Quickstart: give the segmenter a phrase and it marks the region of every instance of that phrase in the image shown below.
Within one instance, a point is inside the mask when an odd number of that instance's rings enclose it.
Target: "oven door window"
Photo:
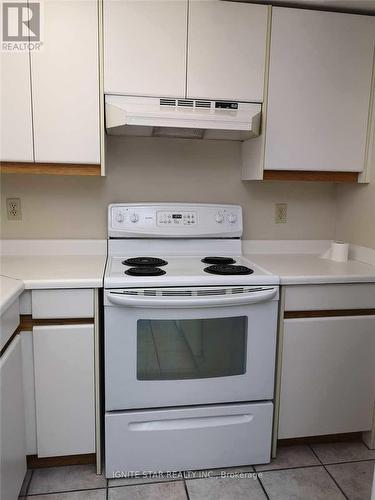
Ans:
[[[137,380],[167,380],[194,379],[240,375],[246,373],[247,316],[229,318],[170,320],[137,320]]]

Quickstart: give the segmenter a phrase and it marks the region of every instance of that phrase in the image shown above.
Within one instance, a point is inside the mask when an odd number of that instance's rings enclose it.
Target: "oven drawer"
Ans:
[[[106,477],[113,477],[131,472],[179,471],[266,463],[270,461],[270,455],[272,428],[273,406],[271,402],[260,403],[221,405],[155,410],[132,411],[109,413],[105,414],[106,456]]]

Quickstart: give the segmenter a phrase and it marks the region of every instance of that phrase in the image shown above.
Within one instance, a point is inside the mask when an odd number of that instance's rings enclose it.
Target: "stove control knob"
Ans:
[[[138,214],[134,213],[130,216],[130,220],[132,223],[136,223],[139,219],[139,218]]]
[[[122,223],[124,221],[124,217],[123,213],[119,212],[118,212],[116,216],[116,220],[118,223]]]
[[[216,218],[215,219],[217,223],[223,223],[224,221],[224,217],[222,213],[218,212],[216,215]]]
[[[229,223],[234,224],[237,220],[237,216],[234,214],[230,214],[228,217],[228,219]]]

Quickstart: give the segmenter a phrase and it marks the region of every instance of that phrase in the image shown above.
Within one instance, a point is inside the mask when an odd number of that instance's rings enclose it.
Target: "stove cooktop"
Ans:
[[[211,265],[203,256],[168,256],[164,255],[160,257],[127,257],[109,256],[105,278],[105,288],[141,287],[154,286],[181,286],[188,285],[193,286],[247,284],[278,284],[278,278],[240,256],[226,257],[211,257],[209,262],[217,262]]]

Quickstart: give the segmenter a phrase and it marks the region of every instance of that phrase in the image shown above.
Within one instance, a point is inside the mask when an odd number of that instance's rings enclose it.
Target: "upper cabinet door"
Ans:
[[[265,168],[274,170],[343,171],[362,172],[364,165],[374,50],[375,22],[374,17],[325,12],[280,8],[274,8],[272,18],[271,45],[265,163]]]
[[[44,11],[44,37],[42,50],[31,53],[35,157],[35,162],[70,163],[100,163],[99,118],[99,74],[98,51],[98,6],[96,0],[44,0],[42,7]]]
[[[128,0],[124,1],[104,0],[104,89],[106,93],[148,96],[162,96],[185,97],[187,20],[187,0],[164,1],[156,0]]]
[[[30,75],[29,56],[29,52],[18,53],[16,52],[1,52],[1,123],[0,147],[1,161],[33,162],[33,148],[32,125]]]
[[[264,78],[266,58],[266,46],[268,19],[268,7],[228,1],[210,0],[192,0],[189,5],[187,81],[187,96],[193,98],[204,98],[262,102],[263,98]]]

